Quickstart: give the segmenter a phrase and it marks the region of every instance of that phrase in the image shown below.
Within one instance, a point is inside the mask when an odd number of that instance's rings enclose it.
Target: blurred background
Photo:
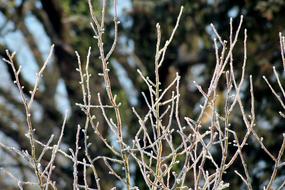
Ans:
[[[181,5],[185,6],[181,21],[173,42],[168,49],[164,63],[160,70],[162,86],[166,86],[175,76],[178,71],[182,77],[180,89],[182,95],[180,111],[182,116],[187,116],[195,119],[200,110],[201,96],[193,84],[193,79],[207,89],[215,64],[215,58],[213,44],[213,33],[209,23],[214,24],[223,38],[228,40],[230,16],[234,19],[233,24],[236,29],[241,14],[245,16],[244,23],[242,29],[247,28],[248,34],[248,57],[246,70],[247,76],[252,73],[254,81],[257,120],[256,129],[259,134],[264,137],[264,142],[276,156],[282,141],[282,135],[285,131],[284,119],[280,119],[278,112],[281,108],[262,79],[262,74],[273,80],[272,71],[272,66],[276,66],[277,70],[282,74],[282,69],[278,32],[284,32],[285,26],[284,18],[285,8],[285,0],[241,0],[237,1],[217,0],[202,0],[198,1],[184,0],[118,0],[119,34],[118,44],[111,60],[111,78],[114,90],[122,104],[124,129],[126,141],[131,140],[130,136],[135,133],[138,123],[131,110],[132,106],[136,107],[139,113],[144,113],[148,109],[140,92],[147,92],[147,87],[135,71],[139,69],[146,75],[154,79],[154,56],[156,40],[156,23],[160,22],[162,33],[162,40],[167,40],[175,24]],[[33,109],[33,120],[36,131],[36,138],[46,142],[51,134],[58,135],[63,119],[64,113],[68,111],[68,119],[62,149],[74,148],[75,141],[76,126],[83,123],[85,119],[84,114],[74,103],[82,103],[82,95],[79,84],[79,75],[76,71],[77,63],[74,51],[78,51],[82,59],[86,60],[88,46],[92,47],[90,70],[92,74],[91,89],[94,96],[92,102],[97,103],[96,93],[104,94],[103,80],[96,74],[101,73],[101,65],[98,59],[97,42],[92,38],[93,34],[91,27],[87,0],[0,0],[0,58],[6,58],[5,49],[17,52],[15,63],[22,66],[21,80],[27,94],[35,82],[35,74],[46,59],[50,49],[51,44],[55,44],[54,54],[45,72]],[[20,100],[18,91],[13,83],[14,77],[11,68],[0,59],[0,142],[25,150],[30,148],[29,142],[25,135],[26,128],[24,109]],[[273,163],[252,138],[245,149],[247,153],[245,156],[253,182],[254,189],[261,189],[271,174]],[[3,149],[0,153],[0,165],[13,173],[23,180],[33,180],[32,170],[27,167],[27,163],[14,154]],[[57,161],[58,165],[53,176],[60,189],[71,189],[72,181],[72,162],[60,157]],[[107,49],[111,46],[114,33],[113,26],[113,20],[114,9],[112,1],[108,1],[108,12],[106,16],[105,45]],[[109,189],[114,186],[115,178],[108,174],[106,167],[99,161],[96,166],[99,168],[103,189]],[[243,57],[243,32],[241,32],[240,39],[234,52],[234,60],[237,71],[241,68]],[[91,138],[95,142],[91,149],[93,155],[107,155],[111,154],[91,132]],[[230,189],[243,189],[242,180],[231,171],[226,176],[224,181],[230,181],[233,185]],[[239,132],[240,138],[247,130],[241,123],[240,114],[236,113],[230,126]],[[0,189],[16,189],[14,182],[0,171]],[[137,167],[132,165],[133,181],[141,189],[147,189],[143,184],[143,179]],[[100,124],[100,130],[104,136],[111,139],[112,135],[106,126],[100,112],[94,111]],[[95,13],[100,13],[101,0],[94,0]],[[243,100],[247,106],[250,100],[249,93],[244,93]],[[221,84],[220,92],[221,106],[223,106],[223,94],[224,88]],[[278,179],[281,184],[285,179],[285,169]],[[248,92],[248,83],[243,87],[243,92]],[[233,166],[238,169],[242,166],[238,163]]]

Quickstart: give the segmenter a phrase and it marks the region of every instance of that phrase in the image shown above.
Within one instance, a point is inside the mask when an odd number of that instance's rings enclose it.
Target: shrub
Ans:
[[[258,135],[255,128],[256,121],[253,79],[251,75],[247,77],[245,73],[247,57],[247,32],[245,28],[243,36],[243,51],[244,55],[241,69],[235,69],[233,54],[242,29],[243,18],[241,15],[239,24],[235,31],[230,19],[230,35],[228,41],[222,39],[213,25],[212,29],[216,37],[213,42],[215,51],[216,63],[209,86],[206,90],[194,80],[193,85],[200,91],[203,101],[201,107],[200,115],[196,118],[184,117],[180,116],[179,109],[180,90],[179,86],[180,78],[178,72],[167,87],[162,88],[159,70],[164,61],[165,55],[178,27],[183,10],[182,6],[176,23],[168,40],[162,43],[160,24],[155,25],[157,37],[154,64],[154,81],[145,75],[142,71],[138,69],[138,74],[144,82],[147,87],[149,94],[142,93],[148,109],[143,113],[138,113],[134,107],[130,108],[137,119],[137,126],[129,126],[135,128],[136,133],[131,137],[125,137],[123,110],[112,88],[112,82],[109,75],[112,53],[116,47],[119,21],[115,13],[114,20],[114,35],[113,44],[108,50],[104,45],[104,33],[105,29],[104,18],[105,7],[103,7],[101,17],[96,16],[91,0],[88,0],[92,22],[91,26],[94,32],[94,39],[97,44],[102,71],[99,75],[103,80],[105,88],[105,95],[99,94],[94,95],[90,88],[90,78],[89,65],[91,54],[91,47],[88,51],[86,64],[82,63],[79,53],[75,52],[78,59],[78,73],[80,77],[79,83],[82,93],[82,101],[76,104],[84,112],[85,121],[83,125],[78,124],[74,141],[76,148],[67,150],[61,145],[66,128],[67,114],[62,124],[61,131],[58,135],[52,134],[46,142],[35,138],[35,128],[32,119],[32,108],[40,82],[55,46],[52,46],[47,60],[36,75],[36,81],[28,98],[25,94],[19,76],[22,67],[16,68],[14,60],[15,53],[6,52],[8,58],[3,60],[9,64],[13,71],[15,78],[14,82],[18,88],[25,111],[27,127],[26,135],[29,140],[30,150],[20,150],[0,142],[0,147],[4,150],[18,155],[22,159],[35,177],[30,180],[21,180],[15,174],[4,167],[1,171],[12,178],[20,189],[58,189],[68,185],[53,177],[55,169],[62,164],[59,159],[68,160],[72,163],[73,179],[73,189],[106,189],[99,179],[104,178],[98,170],[98,164],[104,163],[108,170],[110,175],[114,176],[114,188],[131,189],[143,188],[134,181],[132,168],[139,170],[144,182],[144,186],[150,189],[223,189],[230,188],[234,180],[227,177],[227,173],[234,172],[243,182],[246,189],[253,189],[252,183],[254,183],[247,165],[247,161],[245,156],[248,152],[246,145],[250,140],[259,145],[274,164],[271,176],[265,181],[264,189],[284,189],[285,182],[278,182],[278,172],[284,165],[282,158],[285,147],[285,134],[281,143],[278,155],[273,154],[263,142],[263,138]],[[265,76],[265,82],[281,105],[285,109],[284,101],[285,93],[277,72],[273,67],[274,73],[282,98]],[[99,155],[93,155],[89,148],[97,144],[92,144],[90,138],[92,133],[108,148],[110,153],[103,153]],[[112,136],[104,136],[99,129],[98,116],[93,113],[95,109],[100,110],[107,127],[112,132]],[[284,51],[285,47],[284,36],[280,35],[280,41],[282,61],[285,67]],[[251,105],[244,105],[242,97],[245,93],[249,94],[251,99]],[[97,96],[98,104],[93,104],[91,97]],[[240,162],[244,168],[235,168],[235,162]],[[241,135],[236,132],[242,127],[245,132]],[[249,93],[242,88],[246,85],[250,86]],[[102,96],[108,99],[106,105],[102,99]],[[237,115],[243,119],[236,122]],[[284,112],[279,112],[281,117],[285,117]],[[240,125],[232,127],[232,122]]]

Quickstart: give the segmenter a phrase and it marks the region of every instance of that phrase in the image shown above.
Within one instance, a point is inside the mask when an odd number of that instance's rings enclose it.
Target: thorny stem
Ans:
[[[156,25],[157,31],[157,41],[156,45],[155,64],[155,104],[156,102],[155,110],[155,114],[156,124],[155,122],[157,133],[157,138],[160,138],[161,134],[162,126],[162,122],[160,118],[160,106],[159,102],[160,94],[160,87],[161,85],[159,75],[159,69],[162,64],[164,60],[165,54],[169,45],[170,44],[179,25],[181,17],[183,10],[183,5],[180,10],[179,14],[177,18],[176,23],[169,38],[165,43],[163,47],[160,49],[161,38],[161,34],[160,25],[158,24]],[[156,189],[157,187],[157,183],[161,183],[161,185],[163,184],[163,180],[161,172],[162,158],[163,149],[162,140],[160,140],[158,144],[158,152],[156,166],[155,175],[157,176],[156,179],[157,179],[155,183],[154,182],[155,187],[152,188]]]
[[[24,86],[22,86],[19,77],[21,69],[21,65],[17,70],[16,68],[13,60],[15,56],[15,53],[10,54],[8,50],[6,50],[6,54],[8,58],[8,60],[4,59],[3,60],[8,63],[11,67],[13,71],[15,78],[14,84],[15,83],[16,83],[18,90],[19,90],[23,105],[24,105],[26,117],[26,121],[28,128],[28,135],[29,141],[31,148],[31,158],[33,163],[33,167],[39,183],[41,189],[44,189],[43,181],[42,181],[40,168],[39,167],[39,163],[37,159],[34,134],[34,128],[32,122],[31,115],[32,117],[31,108],[34,98],[34,97],[38,89],[39,82],[51,56],[54,48],[54,45],[52,45],[48,56],[46,60],[43,64],[40,70],[36,75],[36,81],[34,86],[33,91],[30,91],[31,96],[29,102],[27,99],[23,91]]]
[[[99,181],[100,180],[95,165],[94,167],[94,162],[91,157],[89,153],[88,135],[87,134],[89,126],[89,122],[94,129],[98,128],[94,126],[93,119],[91,115],[91,99],[90,84],[90,80],[91,74],[89,74],[89,66],[91,51],[91,47],[89,47],[87,57],[85,68],[83,72],[82,65],[78,52],[75,52],[77,56],[78,60],[78,70],[80,74],[80,82],[79,82],[82,88],[82,96],[84,105],[84,109],[83,109],[87,117],[86,116],[85,126],[83,131],[84,135],[84,140],[85,154],[87,158],[87,161],[91,164],[90,167],[93,173],[95,180],[97,188],[99,190],[101,189]],[[84,177],[86,174],[86,165],[84,165]],[[85,179],[85,184],[86,188],[88,188],[88,184],[86,180]],[[86,164],[86,160],[84,160],[85,162]]]
[[[118,24],[119,22],[117,18],[117,15],[114,16],[114,25],[115,29],[114,34],[114,39],[113,44],[107,55],[105,55],[103,41],[104,25],[104,21],[103,23],[102,21],[100,26],[99,23],[97,19],[94,14],[92,5],[91,0],[88,0],[90,11],[92,18],[93,22],[95,23],[96,27],[92,27],[95,32],[98,42],[97,44],[99,49],[100,55],[100,59],[102,63],[103,71],[103,76],[105,84],[106,91],[110,102],[114,109],[116,117],[117,134],[118,142],[120,146],[120,150],[122,159],[124,163],[125,172],[126,178],[127,189],[129,190],[131,187],[130,181],[131,181],[129,165],[129,159],[126,151],[124,151],[125,147],[124,142],[123,144],[122,126],[122,122],[120,110],[112,91],[111,82],[109,76],[109,70],[108,66],[109,62],[109,59],[111,55],[114,50],[117,43],[118,31]],[[116,4],[116,0],[114,0],[115,10],[117,9]],[[101,21],[103,20],[104,14],[102,14],[102,17]],[[105,0],[103,0],[103,5],[105,5]],[[104,11],[105,7],[103,7]]]

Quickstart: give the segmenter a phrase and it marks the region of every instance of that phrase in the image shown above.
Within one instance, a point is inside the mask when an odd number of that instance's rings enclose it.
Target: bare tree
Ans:
[[[274,163],[272,174],[263,189],[283,189],[285,185],[276,183],[278,172],[285,164],[282,160],[285,147],[285,134],[283,138],[278,155],[274,155],[268,148],[256,131],[255,127],[256,123],[253,77],[245,75],[247,56],[247,30],[244,28],[243,39],[243,49],[244,55],[241,69],[236,69],[233,53],[242,30],[243,16],[240,17],[239,25],[234,30],[232,18],[230,22],[230,34],[228,40],[224,40],[213,25],[210,25],[216,37],[213,41],[215,53],[216,63],[209,86],[205,89],[193,80],[193,84],[201,94],[202,100],[200,114],[197,118],[183,117],[179,114],[180,89],[179,85],[181,77],[177,73],[168,86],[163,88],[160,79],[160,69],[164,62],[167,49],[174,37],[182,16],[183,7],[181,7],[176,23],[168,40],[162,43],[160,24],[156,25],[157,38],[154,65],[154,81],[144,75],[142,71],[138,69],[138,74],[147,86],[149,95],[142,93],[147,109],[145,113],[139,113],[134,107],[130,108],[137,119],[136,133],[133,137],[125,138],[124,124],[122,120],[122,108],[112,88],[112,82],[109,74],[111,58],[118,40],[118,27],[119,21],[116,13],[117,1],[114,1],[115,12],[113,20],[114,24],[114,35],[113,44],[108,50],[104,45],[106,1],[104,0],[100,16],[95,13],[91,0],[88,0],[92,20],[91,27],[94,33],[93,37],[99,51],[99,60],[102,72],[97,75],[102,78],[105,90],[104,94],[94,94],[90,86],[90,80],[92,76],[89,70],[92,51],[89,47],[85,64],[82,63],[79,53],[75,51],[78,61],[78,73],[82,99],[76,104],[84,114],[84,123],[78,123],[76,131],[74,149],[70,148],[66,150],[62,144],[67,119],[66,115],[61,126],[61,132],[57,135],[52,134],[46,142],[35,137],[35,128],[31,119],[33,115],[32,108],[40,82],[55,46],[52,46],[48,57],[36,75],[36,82],[29,95],[24,92],[24,88],[19,77],[21,67],[17,68],[14,61],[15,53],[6,52],[8,58],[3,60],[10,65],[14,74],[15,80],[25,112],[26,120],[26,136],[29,142],[29,150],[23,150],[1,142],[0,147],[9,154],[14,154],[35,177],[26,181],[19,178],[5,167],[1,167],[1,171],[15,181],[19,189],[29,189],[33,186],[40,189],[58,189],[62,179],[54,179],[55,168],[61,165],[60,158],[72,164],[73,172],[73,189],[105,189],[100,179],[105,178],[98,171],[99,164],[103,163],[114,178],[113,189],[117,187],[128,189],[140,189],[132,178],[132,166],[139,170],[148,189],[209,189],[222,190],[231,186],[231,180],[224,181],[227,172],[233,171],[240,177],[247,189],[253,190],[251,172],[248,168],[246,157],[247,151],[245,147],[250,139],[254,140]],[[106,154],[94,155],[90,149],[97,144],[92,144],[90,137],[99,139],[112,154]],[[243,136],[237,135],[236,128],[231,126],[236,115],[241,115],[242,120],[238,123],[245,131]],[[264,78],[266,83],[283,108],[285,109],[284,101],[265,76]],[[285,92],[276,69],[272,68],[283,98],[285,98]],[[284,51],[285,44],[284,36],[280,35],[281,58],[285,66]],[[217,105],[217,101],[222,94],[218,93],[218,87],[222,87],[224,99],[222,110]],[[251,105],[243,104],[242,93],[250,93]],[[112,136],[105,136],[100,129],[100,124],[112,132]],[[98,119],[98,109],[105,122],[101,124]],[[235,162],[241,162],[242,168],[234,169]],[[247,92],[241,88],[247,83],[251,90]],[[238,70],[241,74],[239,78],[235,77]],[[108,99],[105,104],[102,100],[103,96]],[[280,116],[284,118],[284,112],[280,111]],[[96,97],[97,104],[92,101]],[[228,152],[234,150],[233,155]]]

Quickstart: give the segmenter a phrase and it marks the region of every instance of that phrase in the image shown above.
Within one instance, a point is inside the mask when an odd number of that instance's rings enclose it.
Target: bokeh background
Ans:
[[[142,114],[147,109],[141,93],[148,90],[135,70],[139,69],[150,78],[154,78],[154,56],[156,40],[155,25],[159,21],[162,31],[162,39],[167,40],[174,26],[181,5],[185,6],[180,25],[172,43],[168,49],[164,63],[160,70],[162,85],[166,87],[178,71],[182,77],[180,89],[182,95],[180,111],[182,116],[188,116],[195,119],[200,110],[201,96],[193,85],[193,79],[207,89],[215,64],[215,58],[213,44],[213,33],[209,23],[214,24],[223,38],[228,40],[230,16],[234,19],[233,23],[236,28],[241,14],[245,17],[242,29],[247,28],[248,32],[248,56],[246,73],[253,75],[255,92],[257,121],[256,130],[261,135],[271,151],[276,155],[282,141],[282,135],[285,131],[284,120],[278,116],[278,112],[281,108],[262,79],[263,74],[273,81],[272,66],[276,66],[277,70],[282,73],[282,69],[278,32],[285,32],[285,24],[284,20],[285,6],[285,0],[241,0],[237,1],[223,0],[202,0],[198,1],[184,0],[118,0],[118,16],[121,22],[119,26],[119,40],[111,62],[111,77],[113,88],[122,104],[124,129],[126,142],[134,134],[138,123],[131,110],[132,105]],[[91,27],[87,0],[0,0],[0,58],[6,58],[5,50],[16,51],[16,65],[22,65],[21,81],[25,86],[25,94],[30,90],[35,82],[35,75],[46,58],[49,52],[51,44],[55,44],[55,51],[46,71],[33,108],[33,121],[36,128],[36,138],[45,142],[52,133],[58,135],[65,111],[69,114],[62,149],[74,148],[76,125],[84,123],[84,114],[74,103],[82,103],[78,72],[76,72],[77,63],[74,51],[78,51],[84,61],[87,54],[88,46],[92,46],[92,52],[90,70],[93,76],[91,83],[91,88],[95,98],[98,92],[104,94],[103,80],[97,75],[101,70],[99,56]],[[17,89],[13,83],[14,78],[12,69],[0,59],[0,141],[20,149],[30,149],[28,140],[25,136],[26,127],[24,114]],[[254,140],[250,140],[245,155],[253,182],[254,189],[261,189],[271,174],[273,163]],[[14,154],[4,150],[0,150],[0,166],[10,170],[22,179],[32,179],[31,170],[26,167],[26,163]],[[54,178],[61,189],[71,189],[72,181],[72,164],[63,158],[59,159]],[[114,32],[112,17],[114,13],[114,3],[109,0],[106,18],[105,44],[106,48],[111,46]],[[107,169],[102,163],[98,162],[103,189],[110,189],[114,184],[114,178],[108,174]],[[237,70],[241,67],[243,58],[243,32],[233,54]],[[95,145],[91,147],[93,155],[111,155],[101,141],[96,140],[95,135],[91,135]],[[243,189],[242,180],[233,173],[229,172],[223,180],[231,181],[233,185],[230,189]],[[0,189],[15,189],[15,183],[0,171]],[[145,189],[139,169],[132,165],[133,182],[142,189]],[[241,124],[240,114],[236,114],[231,127],[238,131],[241,137],[247,131]],[[98,111],[97,118],[100,123],[100,130],[104,136],[112,138],[112,135],[106,126],[102,117]],[[95,12],[100,13],[101,0],[94,0]],[[242,99],[246,104],[251,100],[245,92]],[[285,179],[285,169],[278,179],[282,183]],[[223,102],[223,86],[220,90],[221,106]],[[247,82],[243,89],[244,92],[248,91]],[[233,168],[241,168],[238,162]],[[98,102],[94,97],[93,103]]]

